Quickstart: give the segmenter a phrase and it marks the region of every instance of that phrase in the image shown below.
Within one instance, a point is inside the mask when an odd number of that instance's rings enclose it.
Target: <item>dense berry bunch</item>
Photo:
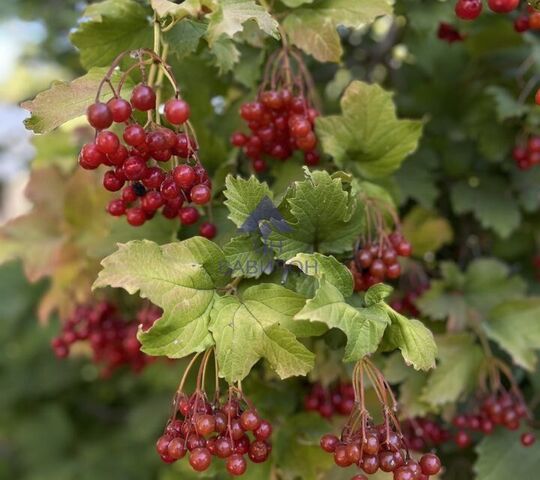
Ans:
[[[521,144],[514,147],[512,155],[517,167],[522,170],[526,170],[540,164],[540,136],[534,136],[529,137],[525,145]]]
[[[436,447],[445,443],[451,439],[451,433],[440,424],[433,420],[425,418],[413,418],[402,423],[402,431],[409,447],[413,450],[420,452]]]
[[[272,426],[268,421],[261,419],[256,410],[246,401],[238,390],[231,389],[225,402],[217,400],[211,403],[204,392],[198,388],[191,396],[180,394],[176,403],[179,419],[175,414],[166,426],[164,434],[157,440],[156,449],[164,462],[172,463],[188,455],[191,467],[196,471],[204,471],[209,468],[213,457],[224,460],[228,472],[234,476],[241,476],[247,469],[246,457],[254,463],[261,463],[267,460],[272,448],[269,440],[272,432]]]
[[[91,170],[103,166],[109,167],[103,177],[103,187],[110,192],[121,192],[120,196],[109,203],[107,210],[113,216],[125,216],[132,226],[141,226],[159,211],[168,219],[179,218],[182,224],[189,225],[196,223],[201,215],[196,207],[208,204],[211,199],[211,180],[198,158],[198,146],[189,123],[190,111],[189,104],[181,98],[167,66],[158,58],[151,58],[169,73],[174,84],[175,96],[164,103],[164,118],[171,128],[162,126],[156,92],[143,82],[135,87],[129,101],[120,96],[121,86],[117,90],[112,86],[109,75],[103,81],[110,84],[114,97],[105,104],[98,100],[87,108],[88,123],[96,129],[95,140],[83,146],[79,158],[80,167]],[[203,224],[200,229],[201,235],[211,238],[217,234],[213,225]],[[146,112],[147,119],[144,125],[135,120],[135,112]],[[121,125],[122,131],[120,138],[113,130],[107,130],[114,123]]]
[[[115,306],[109,303],[103,302],[97,304],[77,306],[64,324],[61,333],[52,342],[53,349],[57,357],[64,358],[68,356],[72,346],[79,342],[88,342],[92,351],[94,362],[103,365],[103,375],[108,376],[116,369],[124,365],[130,367],[137,372],[153,361],[154,357],[148,356],[141,352],[137,334],[139,327],[145,330],[149,329],[161,314],[161,309],[153,305],[139,310],[134,321],[130,321],[123,317]]]
[[[449,43],[460,42],[464,40],[465,36],[458,31],[453,25],[444,22],[440,22],[437,34],[438,38]]]
[[[317,383],[312,386],[311,391],[304,397],[304,407],[306,411],[318,412],[323,418],[330,418],[336,414],[343,415],[349,415],[353,409],[355,400],[354,389],[351,383],[340,382],[339,384],[330,388],[324,388],[321,384]]]
[[[251,161],[253,169],[257,172],[264,172],[267,167],[265,157],[271,158],[282,161],[289,159],[297,149],[303,152],[305,164],[311,166],[319,163],[319,154],[316,150],[317,138],[314,129],[314,123],[318,113],[309,103],[308,99],[300,95],[294,95],[286,88],[281,90],[266,90],[260,93],[256,101],[242,105],[240,113],[251,131],[250,135],[235,131],[231,138],[231,142],[234,146],[242,147],[245,154]]]
[[[389,236],[383,235],[379,241],[366,243],[356,251],[354,259],[350,262],[350,268],[354,278],[355,286],[355,291],[363,291],[375,284],[382,282],[386,279],[397,279],[401,274],[401,268],[398,257],[409,257],[412,251],[411,244],[405,240],[402,234],[396,231]]]
[[[365,474],[370,475],[379,471],[393,473],[394,480],[427,480],[429,476],[438,474],[441,469],[441,463],[438,457],[432,454],[426,454],[418,462],[410,457],[407,444],[394,413],[397,407],[391,388],[380,371],[365,357],[356,366],[353,373],[353,387],[355,394],[355,400],[354,407],[339,437],[332,434],[327,434],[322,437],[320,443],[322,449],[326,452],[333,454],[335,465],[345,468],[355,465],[365,473],[353,476],[353,480],[366,480]],[[379,425],[374,424],[365,405],[365,376],[369,379],[382,406],[383,420]]]
[[[462,448],[468,447],[472,442],[471,432],[476,432],[485,435],[489,435],[494,431],[495,427],[500,426],[513,431],[519,429],[522,421],[529,418],[529,412],[520,394],[512,391],[503,391],[503,392],[488,395],[473,412],[460,414],[454,418],[452,423],[458,430],[455,436],[455,441],[458,446]],[[534,442],[534,437],[529,434],[524,445],[530,441]]]

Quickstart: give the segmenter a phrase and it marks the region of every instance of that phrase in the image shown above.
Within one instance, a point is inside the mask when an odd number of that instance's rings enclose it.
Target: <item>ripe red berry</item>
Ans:
[[[146,133],[144,129],[141,125],[137,124],[133,124],[126,127],[123,133],[123,138],[126,143],[131,146],[138,146],[143,144],[146,140]]]
[[[491,10],[497,13],[508,13],[518,8],[520,0],[488,0],[488,5]]]
[[[200,435],[207,436],[214,431],[215,427],[215,420],[213,416],[208,414],[204,414],[196,417],[195,422],[196,430]]]
[[[197,176],[193,168],[189,165],[183,164],[175,167],[172,173],[173,178],[176,184],[180,187],[184,189],[190,189],[194,185],[197,180]]]
[[[481,13],[483,7],[482,0],[458,0],[455,7],[455,12],[458,17],[464,20],[473,20],[477,18]]]
[[[240,418],[240,425],[244,431],[254,431],[258,429],[261,423],[261,420],[257,413],[253,410],[247,410],[243,412]]]
[[[166,137],[161,131],[157,130],[149,133],[146,137],[146,143],[150,152],[154,152],[166,149],[168,148],[168,143]]]
[[[426,454],[421,457],[419,462],[422,473],[429,476],[431,475],[435,475],[439,473],[441,469],[441,462],[437,455],[431,454]]]
[[[240,132],[236,132],[231,135],[231,142],[232,146],[241,147],[247,144],[248,139],[246,135]]]
[[[100,102],[96,102],[87,108],[87,119],[91,126],[99,130],[108,128],[112,124],[113,120],[112,114],[106,104]]]
[[[124,202],[120,199],[114,199],[109,202],[107,209],[108,213],[113,216],[122,216],[125,212],[125,206]]]
[[[190,192],[191,198],[194,204],[201,205],[207,204],[211,198],[211,190],[207,186],[202,184],[194,185]]]
[[[151,214],[157,210],[163,205],[164,201],[160,193],[156,191],[148,191],[144,197],[142,197],[141,204],[142,209],[147,213]]]
[[[146,170],[145,176],[142,181],[145,186],[150,189],[159,189],[161,185],[165,178],[165,172],[161,168],[157,167],[151,167]]]
[[[153,110],[156,106],[156,95],[153,89],[147,85],[139,84],[133,90],[130,101],[133,107],[138,110],[143,111]]]
[[[209,239],[213,239],[216,235],[217,234],[217,230],[216,226],[212,223],[208,222],[205,222],[200,225],[199,230],[200,235],[204,237]]]
[[[107,157],[112,165],[118,166],[122,165],[129,155],[127,148],[123,145],[120,144],[116,150],[112,153],[107,155]]]
[[[211,455],[208,449],[204,448],[196,448],[190,452],[189,462],[193,469],[199,472],[207,470],[211,463]]]
[[[179,99],[169,99],[165,104],[164,111],[166,119],[173,125],[177,125],[185,123],[189,119],[190,115],[190,109],[189,105],[186,101]]]
[[[529,30],[530,26],[529,17],[527,16],[519,16],[514,22],[514,28],[516,32],[521,33],[525,32],[525,31]]]
[[[124,185],[124,181],[117,177],[114,170],[110,170],[105,173],[103,180],[103,185],[106,190],[113,192],[120,190]]]
[[[528,447],[534,444],[536,440],[536,436],[532,433],[530,432],[526,432],[528,433],[523,433],[521,437],[521,442],[523,446]]]
[[[179,212],[179,219],[183,225],[191,225],[197,222],[199,218],[199,212],[193,207],[182,207]]]
[[[180,437],[176,437],[171,440],[168,445],[167,450],[167,456],[174,460],[178,460],[184,457],[186,453],[186,449],[184,443],[184,439]]]
[[[95,169],[105,162],[106,158],[104,154],[98,149],[96,144],[90,143],[83,146],[81,153],[79,157],[79,163],[82,168],[92,170],[90,169]]]
[[[250,459],[253,463],[261,463],[267,460],[269,453],[268,445],[264,441],[256,440],[249,446],[249,450],[248,455]]]
[[[120,144],[119,140],[116,134],[109,131],[105,130],[98,133],[95,142],[97,146],[98,150],[105,154],[111,154],[115,152],[119,148]]]
[[[146,162],[142,157],[138,156],[130,156],[125,160],[123,167],[123,171],[127,179],[132,180],[140,180],[145,177],[146,171]]]
[[[462,431],[458,431],[455,437],[455,441],[457,446],[461,448],[465,448],[469,446],[471,443],[471,439],[468,433],[464,431],[460,430]]]
[[[162,435],[164,436],[159,437],[156,443],[156,451],[157,451],[159,455],[167,455],[168,447],[171,440],[171,437],[167,435]]]
[[[112,115],[113,122],[120,123],[127,121],[130,117],[132,113],[132,108],[130,104],[127,100],[120,98],[113,98],[106,103]]]
[[[247,468],[247,463],[243,456],[238,454],[234,454],[227,458],[226,464],[226,468],[229,473],[234,476],[240,476],[244,474]]]
[[[166,177],[162,183],[160,189],[161,193],[165,199],[172,200],[176,198],[180,195],[180,190],[171,177]]]
[[[304,161],[305,165],[310,166],[315,166],[319,164],[320,160],[320,154],[315,151],[309,151],[304,153]]]
[[[144,224],[146,220],[146,214],[142,208],[137,207],[133,207],[126,210],[126,217],[129,224],[133,226],[140,226]]]
[[[259,426],[254,432],[255,437],[259,440],[266,440],[271,436],[272,432],[272,426],[269,422],[265,420],[261,420],[261,422]]]

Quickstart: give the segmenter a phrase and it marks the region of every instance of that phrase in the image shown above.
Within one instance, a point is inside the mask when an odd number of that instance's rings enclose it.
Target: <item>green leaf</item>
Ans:
[[[283,260],[288,260],[299,253],[309,253],[315,251],[326,253],[341,253],[352,250],[354,241],[363,230],[364,220],[364,214],[363,209],[357,208],[357,201],[354,195],[345,190],[341,178],[332,178],[327,171],[306,172],[307,179],[301,182],[297,182],[291,187],[280,208],[290,228],[284,229],[281,222],[271,221],[261,221],[262,229],[269,234],[265,238],[265,242],[275,250],[277,257]]]
[[[540,206],[540,168],[534,168],[526,171],[523,171],[516,169],[512,172],[512,183],[515,190],[521,206],[526,212],[534,213]]]
[[[246,221],[264,198],[272,199],[272,193],[267,184],[259,182],[256,177],[252,176],[246,180],[240,177],[235,177],[228,175],[225,181],[226,188],[224,192],[226,199],[225,204],[229,210],[229,219],[235,223],[238,227],[242,227]]]
[[[402,164],[400,168],[395,174],[395,178],[399,188],[400,203],[404,204],[409,199],[413,199],[426,209],[432,209],[439,193],[436,183],[436,177],[435,168],[438,162],[436,153],[424,150],[419,150],[405,160]]]
[[[515,95],[504,88],[499,86],[492,85],[486,88],[486,92],[492,96],[495,102],[498,120],[501,122],[508,119],[521,117],[527,114],[530,110],[530,106],[519,102],[518,101]]]
[[[413,249],[413,254],[418,257],[422,257],[429,252],[436,252],[444,245],[452,242],[453,238],[453,231],[450,222],[436,212],[417,206],[411,210],[403,220],[402,226],[404,235],[412,245]]]
[[[257,4],[254,0],[222,0],[218,3],[218,7],[209,17],[209,21],[207,38],[210,46],[222,36],[230,37],[231,38],[237,33],[242,31],[244,23],[250,20],[255,21],[260,29],[269,35],[279,38],[277,21],[261,6]]]
[[[134,241],[119,246],[119,250],[102,261],[103,268],[94,284],[94,288],[109,286],[116,288],[122,288],[132,295],[138,291],[141,297],[146,298],[163,309],[163,315],[149,331],[139,333],[143,351],[151,355],[166,355],[172,358],[178,358],[207,349],[213,342],[208,329],[212,307],[217,298],[216,288],[224,285],[226,279],[222,271],[222,266],[225,261],[223,253],[213,242],[199,237],[194,237],[187,240],[161,246],[149,241]]]
[[[394,348],[399,348],[407,365],[411,365],[418,370],[428,370],[435,367],[435,359],[437,352],[437,347],[431,331],[421,322],[415,319],[408,319],[388,306],[384,305],[392,323],[385,333],[385,344]]]
[[[508,478],[525,479],[532,479],[536,477],[537,473],[540,469],[540,443],[538,442],[528,448],[524,448],[519,441],[520,432],[510,431],[503,429],[498,429],[493,435],[485,436],[481,442],[476,448],[476,452],[478,457],[474,467],[477,480],[507,480]]]
[[[218,68],[220,74],[224,74],[232,70],[234,66],[240,59],[240,53],[234,41],[225,37],[222,37],[214,42],[210,48],[211,51],[214,56],[214,60],[213,64]]]
[[[382,304],[375,304],[366,308],[356,308],[346,303],[344,297],[338,288],[324,280],[320,280],[320,286],[314,298],[307,301],[303,309],[295,316],[295,320],[306,320],[323,322],[332,328],[337,328],[343,331],[347,337],[347,342],[344,360],[350,362],[356,361],[376,351],[389,322],[389,318]]]
[[[367,178],[386,176],[398,169],[405,158],[416,150],[422,132],[423,122],[414,120],[399,120],[396,116],[395,106],[392,100],[392,94],[386,91],[376,84],[370,85],[355,80],[348,87],[341,100],[342,115],[327,116],[317,119],[317,132],[321,140],[324,151],[332,156],[339,167],[350,169]]]
[[[294,266],[298,268],[306,274],[314,277],[320,280],[324,279],[334,286],[338,288],[341,293],[346,297],[352,295],[353,291],[353,281],[351,271],[332,256],[325,256],[319,253],[307,254],[300,253],[286,262],[286,264]]]
[[[453,403],[472,391],[477,384],[479,371],[484,357],[481,347],[475,343],[475,338],[468,334],[449,334],[437,338],[438,354],[438,366],[430,375],[421,396],[423,401],[433,406],[442,406],[449,403]]]
[[[73,119],[85,114],[87,107],[94,102],[99,84],[106,73],[106,69],[98,68],[92,68],[88,73],[68,83],[60,82],[55,84],[49,89],[40,93],[32,100],[24,102],[20,106],[30,112],[31,116],[25,120],[25,127],[35,133],[47,133]],[[113,96],[109,90],[103,89],[102,101],[106,101]],[[119,79],[120,73],[116,72],[113,76],[113,81]],[[130,82],[126,86],[129,91]]]
[[[253,234],[244,235],[233,237],[228,243],[223,246],[223,250],[233,277],[258,278],[264,273],[270,274],[274,267],[274,259],[273,251],[261,242],[260,236]]]
[[[521,221],[521,214],[518,206],[510,191],[508,183],[505,179],[497,177],[483,177],[473,184],[462,181],[452,185],[450,194],[453,208],[456,214],[472,213],[485,229],[493,229],[499,236],[506,238],[518,227]]]
[[[321,0],[311,7],[304,7],[296,9],[287,16],[283,23],[283,27],[292,43],[321,62],[339,62],[343,51],[337,29],[339,25],[354,28],[358,28],[373,21],[378,16],[390,14],[392,10],[388,2],[384,0]],[[293,6],[297,6],[300,2],[295,2]]]
[[[216,352],[221,376],[230,383],[239,381],[246,377],[255,363],[261,358],[265,358],[281,378],[306,374],[314,366],[314,355],[302,345],[290,331],[282,326],[283,323],[290,323],[293,317],[304,305],[305,298],[295,292],[274,284],[262,284],[246,289],[241,298],[230,296],[219,298],[214,304],[210,329],[216,343]]]
[[[134,0],[105,0],[105,1],[88,7],[84,14],[84,19],[70,36],[72,43],[78,48],[82,65],[87,69],[97,66],[104,67],[110,65],[115,58],[122,52],[135,49],[152,47],[153,39],[153,30],[151,24],[151,11]]]
[[[178,4],[168,0],[151,0],[150,3],[152,8],[156,13],[159,18],[171,17],[176,20],[181,20],[187,17],[198,17],[200,13],[202,13],[203,9],[215,9],[218,0],[185,0],[180,4]]]
[[[383,302],[387,298],[388,298],[394,289],[390,286],[382,283],[378,283],[370,287],[367,291],[364,296],[364,301],[367,306],[371,306],[377,303]]]
[[[494,308],[488,316],[488,322],[484,322],[483,325],[489,337],[507,351],[516,364],[530,371],[534,371],[538,360],[537,354],[540,349],[540,308],[540,298],[536,297],[507,301]]]
[[[291,8],[296,8],[302,5],[306,4],[310,4],[314,2],[314,0],[281,0],[282,3],[287,6]]]
[[[172,29],[164,34],[165,40],[170,47],[170,53],[174,55],[180,60],[195,52],[199,44],[200,40],[204,35],[207,29],[207,25],[202,22],[189,19],[184,19],[176,24]]]

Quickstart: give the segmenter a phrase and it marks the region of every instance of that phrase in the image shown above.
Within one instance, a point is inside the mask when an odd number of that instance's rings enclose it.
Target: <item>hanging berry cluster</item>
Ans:
[[[531,416],[520,390],[514,380],[510,369],[498,359],[491,357],[488,362],[488,373],[490,385],[488,390],[485,378],[482,379],[482,392],[489,392],[481,394],[482,400],[468,412],[459,414],[451,421],[458,430],[455,436],[455,442],[460,448],[465,448],[471,445],[473,439],[470,433],[474,432],[489,436],[494,430],[498,426],[514,431],[519,429],[523,421],[529,421]],[[534,444],[535,436],[531,433],[527,433],[522,436],[522,442],[525,447]],[[500,379],[503,373],[511,386],[508,390]]]
[[[119,367],[128,366],[135,372],[141,371],[145,366],[154,361],[155,357],[148,356],[139,350],[141,346],[137,338],[137,332],[140,326],[144,331],[148,330],[161,315],[162,310],[153,305],[143,307],[137,312],[135,321],[128,320],[121,314],[116,306],[108,302],[101,302],[94,304],[77,306],[64,324],[61,332],[52,342],[52,348],[58,358],[64,358],[68,356],[73,345],[79,342],[88,342],[92,351],[92,356],[95,363],[103,365],[102,374],[107,377]]]
[[[527,170],[535,166],[540,164],[540,136],[533,135],[528,138],[526,144],[519,144],[514,147],[512,154],[514,160],[517,166],[520,170]],[[540,100],[540,95],[537,93],[538,100]]]
[[[400,231],[398,217],[392,208],[381,209],[384,203],[368,198],[364,198],[367,226],[367,234],[360,239],[355,248],[354,257],[349,266],[354,278],[355,286],[355,291],[363,291],[375,284],[382,282],[386,279],[395,280],[401,276],[401,266],[397,257],[409,257],[412,252],[411,244],[405,239]],[[397,229],[389,234],[388,217],[391,217],[393,222]]]
[[[410,457],[406,442],[395,414],[397,410],[397,405],[390,386],[382,374],[369,359],[365,358],[355,366],[353,377],[353,383],[356,401],[355,406],[339,438],[332,434],[326,434],[321,439],[321,448],[326,452],[333,454],[335,465],[345,468],[356,465],[366,474],[371,475],[380,470],[384,472],[392,472],[394,480],[426,480],[429,476],[438,474],[441,469],[441,463],[437,455],[429,454],[422,456],[419,463]],[[374,424],[365,406],[365,393],[364,389],[366,379],[370,381],[382,406],[383,422],[378,425]],[[366,476],[362,474],[355,475],[352,480],[365,480]]]
[[[162,460],[167,463],[172,463],[188,455],[191,467],[198,472],[206,471],[210,466],[214,457],[224,460],[227,471],[234,476],[240,476],[245,473],[248,465],[245,455],[254,463],[264,463],[268,458],[272,448],[269,440],[272,432],[271,424],[260,417],[251,403],[243,394],[241,389],[231,386],[223,399],[219,392],[219,382],[216,376],[216,389],[213,400],[210,401],[204,389],[206,369],[212,351],[208,350],[204,355],[200,365],[195,391],[190,396],[183,392],[186,378],[199,355],[195,356],[188,367],[181,382],[173,404],[173,412],[161,437],[157,440],[156,449]]]
[[[340,382],[331,388],[326,388],[319,383],[313,384],[310,391],[304,398],[304,407],[306,411],[317,412],[324,418],[330,418],[336,414],[343,415],[349,415],[353,409],[355,400],[354,389],[351,382]]]
[[[200,214],[196,207],[208,204],[211,199],[211,182],[197,155],[198,146],[194,132],[189,122],[190,112],[189,104],[180,97],[179,89],[169,66],[153,52],[143,49],[132,52],[125,52],[116,59],[100,84],[96,97],[96,102],[87,108],[88,123],[96,129],[95,140],[83,146],[79,158],[79,164],[86,169],[95,169],[102,165],[109,167],[103,178],[104,188],[112,192],[122,191],[120,197],[111,201],[107,209],[112,216],[125,216],[132,226],[141,226],[160,210],[163,216],[170,219],[179,218],[182,224],[191,225],[198,221]],[[174,97],[165,102],[163,118],[169,126],[163,126],[156,91],[149,85],[145,66],[157,65],[163,75],[168,78],[174,91]],[[129,74],[136,68],[140,69],[143,81],[134,88],[129,101],[122,97],[122,89]],[[128,54],[137,62],[127,69],[115,87],[111,79],[116,67]],[[102,88],[106,83],[110,88],[114,97],[106,103],[100,101]],[[202,224],[200,234],[210,238],[217,234],[212,224]],[[122,125],[122,142],[117,134],[108,129],[114,123]],[[147,113],[144,123],[136,119],[145,117],[142,112]]]
[[[236,132],[231,136],[231,142],[234,146],[242,148],[246,156],[250,159],[253,170],[257,172],[264,172],[267,168],[267,158],[283,161],[287,160],[298,150],[303,153],[305,165],[316,166],[321,158],[317,150],[317,137],[314,130],[315,120],[319,113],[314,107],[313,90],[310,77],[299,54],[290,48],[284,47],[269,58],[266,68],[265,80],[260,87],[256,101],[241,105],[240,115],[246,121],[251,134]]]

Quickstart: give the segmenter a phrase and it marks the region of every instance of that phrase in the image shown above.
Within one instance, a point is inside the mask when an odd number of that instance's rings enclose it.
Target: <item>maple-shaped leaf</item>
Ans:
[[[423,121],[398,119],[391,93],[376,84],[371,85],[358,81],[353,81],[346,90],[341,99],[342,114],[317,118],[316,128],[324,150],[327,154],[331,155],[339,167],[351,170],[367,178],[372,178],[386,176],[396,171],[407,156],[416,150],[422,131]]]
[[[286,0],[286,4],[291,7],[297,7],[304,3],[310,3],[314,5],[305,5],[292,11],[286,17],[283,23],[283,27],[292,43],[321,62],[339,62],[343,51],[337,29],[339,25],[354,28],[358,28],[373,21],[376,17],[391,13],[392,9],[389,3],[384,0],[323,0],[318,2],[297,0]]]
[[[363,231],[365,215],[363,209],[359,207],[356,196],[346,189],[342,179],[337,176],[331,176],[327,171],[306,171],[306,180],[292,184],[279,209],[286,223],[274,219],[260,222],[265,243],[275,251],[278,259],[287,260],[300,253],[310,253],[316,251],[323,253],[341,253],[352,250],[354,242]]]
[[[109,286],[123,289],[132,294],[139,292],[141,297],[146,298],[163,309],[163,314],[147,332],[138,332],[143,351],[152,355],[165,355],[175,359],[204,350],[214,343],[208,328],[213,303],[219,298],[216,289],[225,285],[226,277],[221,267],[225,262],[225,258],[219,247],[212,242],[201,237],[193,237],[185,241],[168,244],[162,246],[150,241],[133,241],[120,246],[117,251],[102,261],[103,268],[94,284],[94,288]]]
[[[249,288],[243,292],[240,297],[224,296],[216,300],[212,310],[210,329],[216,344],[216,352],[220,375],[230,383],[244,379],[255,363],[264,357],[281,378],[306,374],[314,366],[314,356],[283,324],[291,322],[294,315],[301,309],[305,302],[305,298],[289,289],[273,284],[261,284]]]

